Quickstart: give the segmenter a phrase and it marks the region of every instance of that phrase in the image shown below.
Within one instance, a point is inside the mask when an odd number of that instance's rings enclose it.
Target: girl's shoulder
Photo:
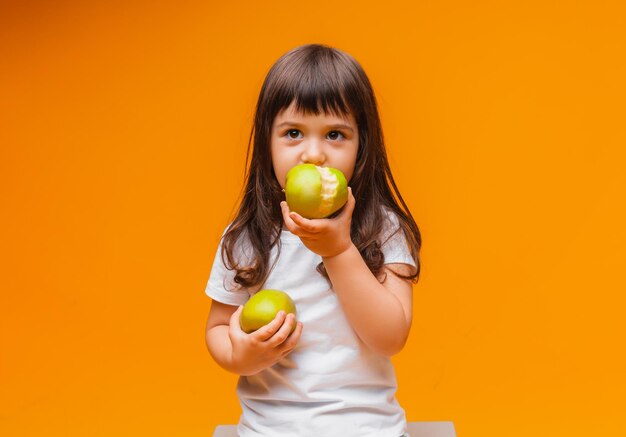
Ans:
[[[402,232],[399,219],[397,213],[390,208],[383,205],[382,210],[383,221],[378,236],[378,240],[381,245],[384,246],[399,232]]]
[[[394,230],[400,227],[400,220],[398,214],[391,208],[387,206],[382,206],[383,216],[383,222],[384,220],[383,229],[388,231],[389,229]]]
[[[380,236],[381,249],[385,256],[385,264],[390,264],[399,263],[411,265],[415,270],[416,266],[415,259],[412,254],[408,244],[407,236],[401,222],[399,214],[390,208],[384,208],[385,214],[384,224]]]

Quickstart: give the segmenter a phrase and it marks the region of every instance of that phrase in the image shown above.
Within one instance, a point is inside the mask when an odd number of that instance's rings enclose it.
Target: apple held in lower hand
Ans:
[[[311,164],[299,164],[289,170],[286,176],[285,190],[286,201],[291,211],[294,211],[303,217],[310,219],[325,218],[337,211],[347,202],[348,198],[347,180],[340,170],[329,167],[322,167]]]
[[[288,294],[279,290],[269,289],[265,289],[257,292],[246,302],[241,313],[240,320],[241,327],[244,332],[250,333],[270,323],[276,316],[281,309],[287,314],[292,313],[296,316],[296,308],[295,304]],[[297,327],[295,322],[290,332],[293,332]]]

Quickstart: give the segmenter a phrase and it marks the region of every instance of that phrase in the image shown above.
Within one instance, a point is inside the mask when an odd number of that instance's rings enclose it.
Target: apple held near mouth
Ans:
[[[317,166],[313,164],[299,164],[289,170],[286,176],[285,190],[286,201],[291,211],[295,211],[302,216],[309,219],[325,218],[337,211],[348,201],[347,181],[343,173],[339,170],[334,168]]]
[[[270,323],[275,318],[277,313],[282,309],[287,314],[292,313],[296,316],[296,308],[295,304],[289,295],[281,290],[269,289],[265,289],[257,292],[248,300],[244,306],[240,316],[240,326],[244,332],[250,333]],[[296,327],[295,322],[290,332],[293,332]]]

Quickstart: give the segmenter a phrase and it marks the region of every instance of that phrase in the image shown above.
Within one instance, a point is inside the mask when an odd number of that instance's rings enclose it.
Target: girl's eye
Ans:
[[[329,136],[335,136],[332,134],[336,134],[342,137],[343,137],[343,134],[341,132],[337,131],[331,131],[329,134]],[[335,137],[330,139],[336,140],[334,139],[340,139]]]
[[[331,131],[328,135],[330,139],[334,141],[345,137],[343,135],[341,132],[337,131]],[[298,139],[298,134],[301,132],[297,129],[291,129],[286,132],[288,138],[291,139]]]
[[[290,129],[292,130],[287,131],[287,134],[290,139],[295,139],[298,137],[294,137],[290,134],[295,133],[296,133],[296,136],[299,131],[300,130],[294,129]]]

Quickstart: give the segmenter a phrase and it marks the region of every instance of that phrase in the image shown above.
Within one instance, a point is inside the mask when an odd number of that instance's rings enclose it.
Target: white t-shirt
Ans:
[[[261,289],[271,288],[287,292],[296,304],[297,319],[304,324],[301,338],[292,352],[275,365],[252,376],[240,376],[236,390],[243,410],[237,428],[240,437],[398,437],[406,432],[406,419],[404,411],[395,398],[397,386],[395,372],[390,358],[377,354],[366,347],[350,325],[334,291],[323,276],[316,271],[316,266],[322,261],[321,257],[308,249],[297,236],[283,228],[280,238],[281,253],[277,263]],[[224,304],[243,305],[252,294],[247,290],[227,291],[234,289],[234,271],[227,270],[222,263],[220,242],[213,264],[206,290],[208,296]],[[415,262],[411,256],[403,233],[400,229],[382,247],[386,263],[403,263],[415,266]],[[399,227],[395,214],[388,213],[382,241]],[[274,261],[277,249],[274,245],[270,259],[270,267]]]

